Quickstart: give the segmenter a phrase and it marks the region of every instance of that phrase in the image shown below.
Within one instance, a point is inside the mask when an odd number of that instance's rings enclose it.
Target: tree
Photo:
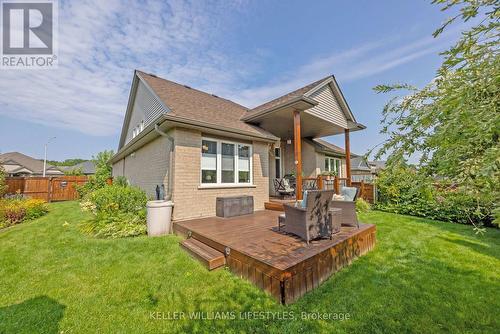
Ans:
[[[82,176],[83,174],[83,168],[81,167],[77,167],[79,168],[75,168],[69,169],[64,171],[64,174],[68,176]]]
[[[88,182],[84,185],[78,188],[79,195],[82,197],[86,194],[95,190],[105,187],[107,183],[108,179],[110,179],[112,175],[112,168],[110,160],[115,153],[111,150],[105,150],[92,157],[92,160],[96,166],[96,171],[94,175],[89,177]]]
[[[1,164],[0,167],[0,198],[2,198],[5,193],[7,189],[7,184],[6,186],[5,179],[6,175],[4,167]]]
[[[500,143],[500,114],[498,108],[500,104],[500,63],[499,59],[500,11],[498,1],[490,0],[434,0],[433,4],[444,4],[443,11],[459,7],[460,13],[450,19],[433,34],[437,38],[449,25],[458,20],[468,21],[474,18],[481,18],[480,22],[467,31],[463,32],[458,42],[443,54],[444,60],[432,82],[420,89],[406,84],[388,85],[380,85],[374,88],[379,93],[407,91],[407,95],[393,97],[384,108],[382,122],[383,128],[381,132],[389,136],[377,153],[376,158],[389,153],[390,168],[415,154],[421,154],[417,171],[437,179],[446,179],[457,185],[464,191],[480,200],[488,201],[497,207],[500,197]]]

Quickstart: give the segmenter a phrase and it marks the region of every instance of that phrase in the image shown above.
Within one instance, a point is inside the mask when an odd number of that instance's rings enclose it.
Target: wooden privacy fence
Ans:
[[[78,198],[78,194],[75,185],[84,185],[88,180],[88,176],[61,176],[59,177],[6,177],[7,193],[9,195],[19,193],[31,198],[46,200],[47,202],[56,201],[74,200]]]
[[[317,189],[334,190],[336,194],[340,193],[340,187],[346,186],[348,182],[348,178],[331,177],[321,175],[315,178],[303,178],[303,189]],[[368,202],[373,204],[376,200],[376,189],[374,183],[356,182],[352,181],[350,186],[358,188],[358,198],[362,198]]]

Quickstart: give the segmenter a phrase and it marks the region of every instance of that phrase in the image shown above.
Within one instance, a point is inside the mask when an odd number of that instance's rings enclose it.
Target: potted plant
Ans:
[[[336,176],[337,176],[337,172],[333,171],[324,171],[321,175],[327,180],[331,181],[332,179],[333,181]]]

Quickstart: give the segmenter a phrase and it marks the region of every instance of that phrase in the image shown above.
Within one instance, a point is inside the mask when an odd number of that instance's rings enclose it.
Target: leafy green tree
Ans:
[[[80,168],[75,168],[69,169],[65,171],[64,172],[65,175],[70,176],[81,176],[83,175],[83,171],[82,167],[78,167]]]
[[[63,161],[49,160],[48,159],[47,163],[54,166],[73,166],[80,163],[87,161],[89,161],[85,159],[76,158],[72,159],[67,159]]]
[[[466,193],[480,201],[488,201],[493,205],[498,206],[500,195],[500,147],[499,141],[500,127],[500,65],[499,56],[500,10],[498,1],[490,0],[433,0],[434,4],[444,5],[442,11],[459,7],[459,14],[451,18],[433,34],[437,38],[449,25],[458,20],[467,21],[479,18],[479,23],[463,33],[457,43],[444,53],[444,60],[435,77],[429,84],[420,89],[406,84],[382,85],[375,87],[375,91],[383,93],[406,92],[405,96],[394,96],[383,109],[382,132],[389,136],[375,156],[379,158],[386,153],[390,155],[389,169],[415,154],[421,154],[418,166],[418,173],[426,176],[430,176],[435,180],[444,179],[452,182]]]
[[[0,166],[0,198],[4,195],[7,190],[7,184],[6,186],[5,179],[6,175],[5,170],[1,164]]]
[[[112,166],[110,160],[114,153],[112,150],[107,150],[100,152],[95,156],[93,156],[92,160],[96,166],[96,171],[94,175],[90,176],[88,182],[84,185],[78,188],[78,191],[81,198],[88,193],[104,187],[107,185],[108,179],[110,179],[112,175]]]

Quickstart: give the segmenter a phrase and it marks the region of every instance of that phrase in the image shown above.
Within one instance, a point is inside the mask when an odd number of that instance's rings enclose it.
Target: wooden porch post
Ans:
[[[293,115],[294,121],[294,153],[296,172],[296,200],[302,200],[302,171],[301,148],[301,128],[300,111],[295,110]]]
[[[349,129],[345,129],[345,143],[346,163],[346,168],[347,186],[351,186],[351,165],[350,150],[350,146]]]

